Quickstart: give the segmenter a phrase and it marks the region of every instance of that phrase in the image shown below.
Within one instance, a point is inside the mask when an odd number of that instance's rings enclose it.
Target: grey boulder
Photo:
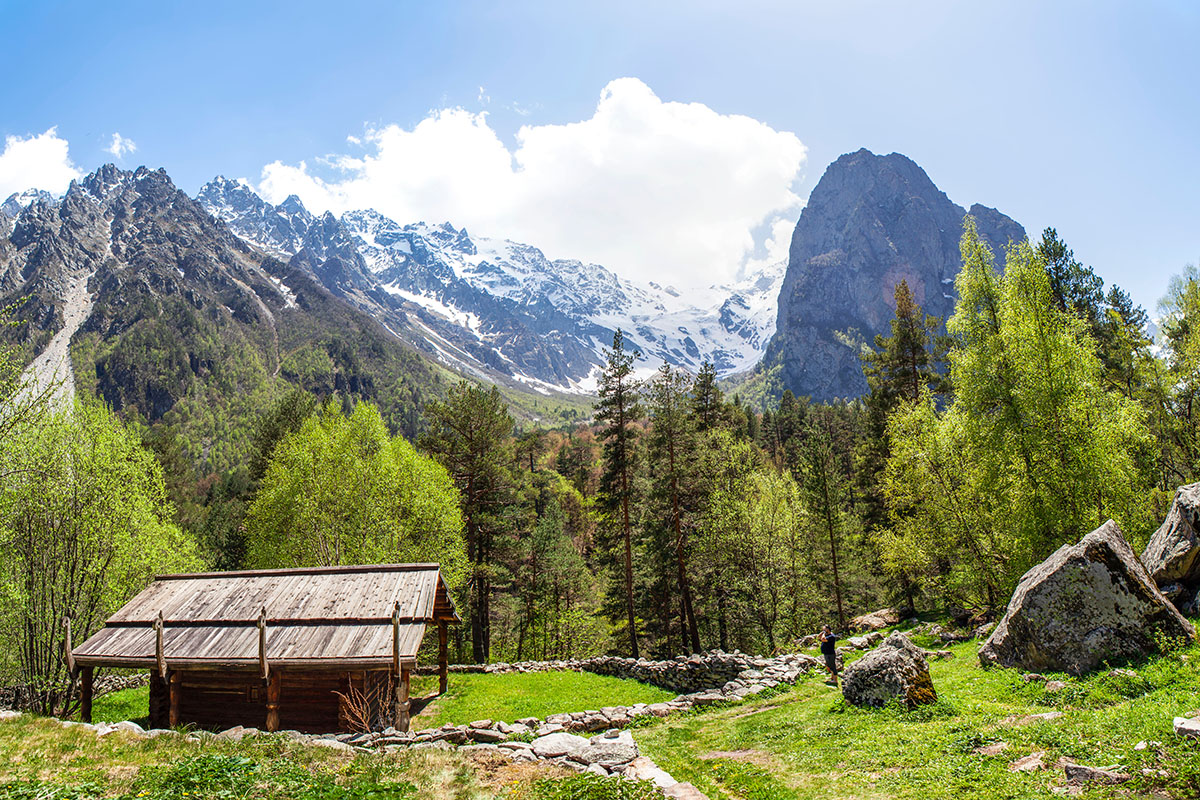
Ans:
[[[1164,596],[1129,546],[1116,523],[1110,520],[1075,544],[1062,547],[1022,577],[1001,621],[978,652],[981,664],[1017,667],[1033,672],[1061,671],[1078,676],[1102,666],[1106,662],[1144,655],[1156,650],[1156,635],[1194,639],[1195,629]]]
[[[893,632],[880,646],[846,668],[842,677],[843,695],[848,703],[859,706],[883,706],[895,699],[910,708],[937,701],[936,693],[933,686],[924,652],[900,632]]]
[[[1176,597],[1186,592],[1195,592],[1200,585],[1200,534],[1197,529],[1200,524],[1200,482],[1178,488],[1169,512],[1162,526],[1154,533],[1141,557],[1141,561],[1153,580],[1162,588],[1177,583]]]

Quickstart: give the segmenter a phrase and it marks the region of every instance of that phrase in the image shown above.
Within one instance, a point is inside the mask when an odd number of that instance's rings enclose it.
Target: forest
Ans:
[[[1173,279],[1155,320],[1080,262],[1053,229],[995,255],[966,218],[955,313],[946,321],[926,315],[905,282],[897,284],[890,334],[863,343],[861,359],[870,392],[861,398],[819,405],[785,390],[753,404],[719,381],[711,364],[693,375],[668,367],[641,381],[637,354],[615,332],[591,420],[580,424],[518,425],[497,388],[463,380],[397,428],[392,411],[349,393],[313,394],[300,387],[273,399],[238,436],[226,470],[208,472],[170,424],[152,424],[81,390],[70,409],[23,389],[21,353],[0,350],[0,684],[17,689],[22,705],[61,712],[75,701],[62,646],[68,635],[80,642],[157,573],[188,570],[421,561],[441,562],[464,622],[452,635],[452,659],[478,663],[615,654],[666,658],[716,648],[763,654],[785,651],[824,622],[843,629],[852,616],[883,606],[944,611],[959,619],[991,619],[1027,568],[1111,518],[1139,549],[1165,514],[1176,486],[1194,481],[1200,453],[1200,272],[1190,266]]]

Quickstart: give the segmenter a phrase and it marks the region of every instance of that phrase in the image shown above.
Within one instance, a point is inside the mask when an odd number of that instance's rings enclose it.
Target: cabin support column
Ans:
[[[266,703],[267,711],[265,726],[268,732],[274,732],[279,730],[279,709],[281,689],[280,674],[274,670],[270,675],[267,686],[267,699]]]
[[[86,666],[81,668],[81,721],[85,723],[92,723],[92,705],[94,689],[94,666]]]
[[[439,694],[446,693],[448,686],[448,624],[446,620],[438,620],[438,627],[439,649],[438,655],[439,673]]]
[[[149,696],[149,724],[151,728],[169,728],[169,691],[168,684],[155,668],[150,671]]]
[[[174,728],[179,725],[179,709],[181,689],[181,674],[177,671],[171,671],[167,680],[168,688],[168,704],[169,708],[168,719],[168,723],[169,727]]]
[[[410,675],[410,668],[406,665],[401,671],[395,689],[395,700],[394,725],[400,732],[407,732],[410,728],[410,710],[411,706],[409,693]]]

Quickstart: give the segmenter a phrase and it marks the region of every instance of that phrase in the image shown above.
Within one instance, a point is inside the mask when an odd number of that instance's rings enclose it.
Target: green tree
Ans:
[[[705,360],[697,374],[692,391],[692,404],[698,431],[706,432],[723,424],[726,409],[722,392],[718,385],[716,371],[711,361]]]
[[[43,713],[68,713],[75,701],[62,650],[63,620],[69,620],[76,644],[94,632],[119,606],[147,585],[156,573],[191,570],[202,566],[195,543],[171,522],[173,511],[167,501],[161,468],[152,455],[141,447],[139,438],[106,409],[94,404],[80,404],[48,415],[37,424],[12,433],[0,456],[0,597],[0,681],[27,689],[23,701]]]
[[[638,636],[634,597],[632,517],[630,509],[633,499],[636,462],[634,422],[642,415],[639,397],[639,381],[635,378],[633,365],[638,353],[626,351],[622,332],[619,328],[614,335],[612,349],[606,351],[606,364],[601,375],[595,416],[602,429],[604,467],[601,478],[600,505],[609,520],[618,526],[622,549],[624,602],[626,613],[631,657],[639,657]]]
[[[466,566],[457,490],[445,469],[434,459],[421,455],[403,438],[390,436],[376,406],[360,401],[346,418],[336,400],[329,399],[319,413],[305,420],[298,430],[285,436],[276,447],[247,518],[248,564],[256,568],[409,562],[438,562],[449,585],[454,589],[462,585]]]
[[[973,599],[995,606],[1025,570],[1064,542],[1073,541],[1111,516],[1126,530],[1141,530],[1146,479],[1137,456],[1150,446],[1140,407],[1102,386],[1102,368],[1085,322],[1056,306],[1043,260],[1025,242],[1010,246],[1004,275],[997,274],[990,251],[968,217],[962,241],[963,269],[957,280],[959,302],[948,326],[953,342],[949,358],[956,399],[946,413],[939,412],[927,391],[920,403],[899,409],[888,426],[892,452],[884,477],[896,532],[887,542],[889,563],[955,577],[947,591],[976,591]]]
[[[491,603],[494,591],[496,545],[513,527],[506,513],[513,501],[514,483],[513,421],[496,387],[487,388],[463,380],[451,389],[445,401],[432,403],[427,410],[429,430],[422,444],[449,472],[458,488],[466,534],[467,554],[472,568],[468,588],[473,657],[478,664],[489,661],[491,642]]]
[[[949,382],[944,373],[947,342],[939,333],[943,320],[925,314],[916,302],[906,280],[901,280],[894,289],[895,316],[891,322],[891,336],[876,335],[874,348],[862,354],[863,370],[870,391],[865,399],[866,425],[858,445],[856,477],[861,494],[860,511],[867,528],[874,530],[886,526],[887,512],[882,483],[882,473],[890,453],[887,434],[888,419],[900,405],[916,403],[926,390],[940,398],[949,393]],[[898,576],[899,591],[909,609],[914,606],[914,584],[901,572]]]
[[[690,652],[697,653],[701,650],[687,565],[689,546],[688,540],[696,505],[692,490],[697,435],[696,426],[704,417],[689,413],[689,393],[693,386],[687,375],[664,364],[647,388],[652,425],[648,439],[650,462],[657,465],[650,477],[651,491],[649,519],[667,532],[660,550],[664,561],[672,563],[679,600],[681,644],[690,645]],[[670,616],[668,609],[662,609],[663,618]]]

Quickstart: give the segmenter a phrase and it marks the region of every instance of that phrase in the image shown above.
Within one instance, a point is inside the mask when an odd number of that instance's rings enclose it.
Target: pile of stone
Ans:
[[[114,692],[146,685],[149,681],[149,673],[141,672],[133,675],[122,675],[106,674],[97,678],[94,685],[93,696],[97,697]],[[0,709],[15,709],[36,707],[40,692],[31,687],[19,686],[0,688]]]
[[[579,659],[501,663],[482,665],[450,665],[449,672],[499,674],[556,671],[577,671],[635,680],[680,693],[686,693],[715,688],[736,680],[746,670],[767,670],[777,666],[781,660],[794,657],[764,658],[751,656],[735,651],[727,654],[719,649],[703,653],[656,661],[643,658],[636,659],[607,656]],[[428,673],[435,668],[429,667],[419,671]]]

